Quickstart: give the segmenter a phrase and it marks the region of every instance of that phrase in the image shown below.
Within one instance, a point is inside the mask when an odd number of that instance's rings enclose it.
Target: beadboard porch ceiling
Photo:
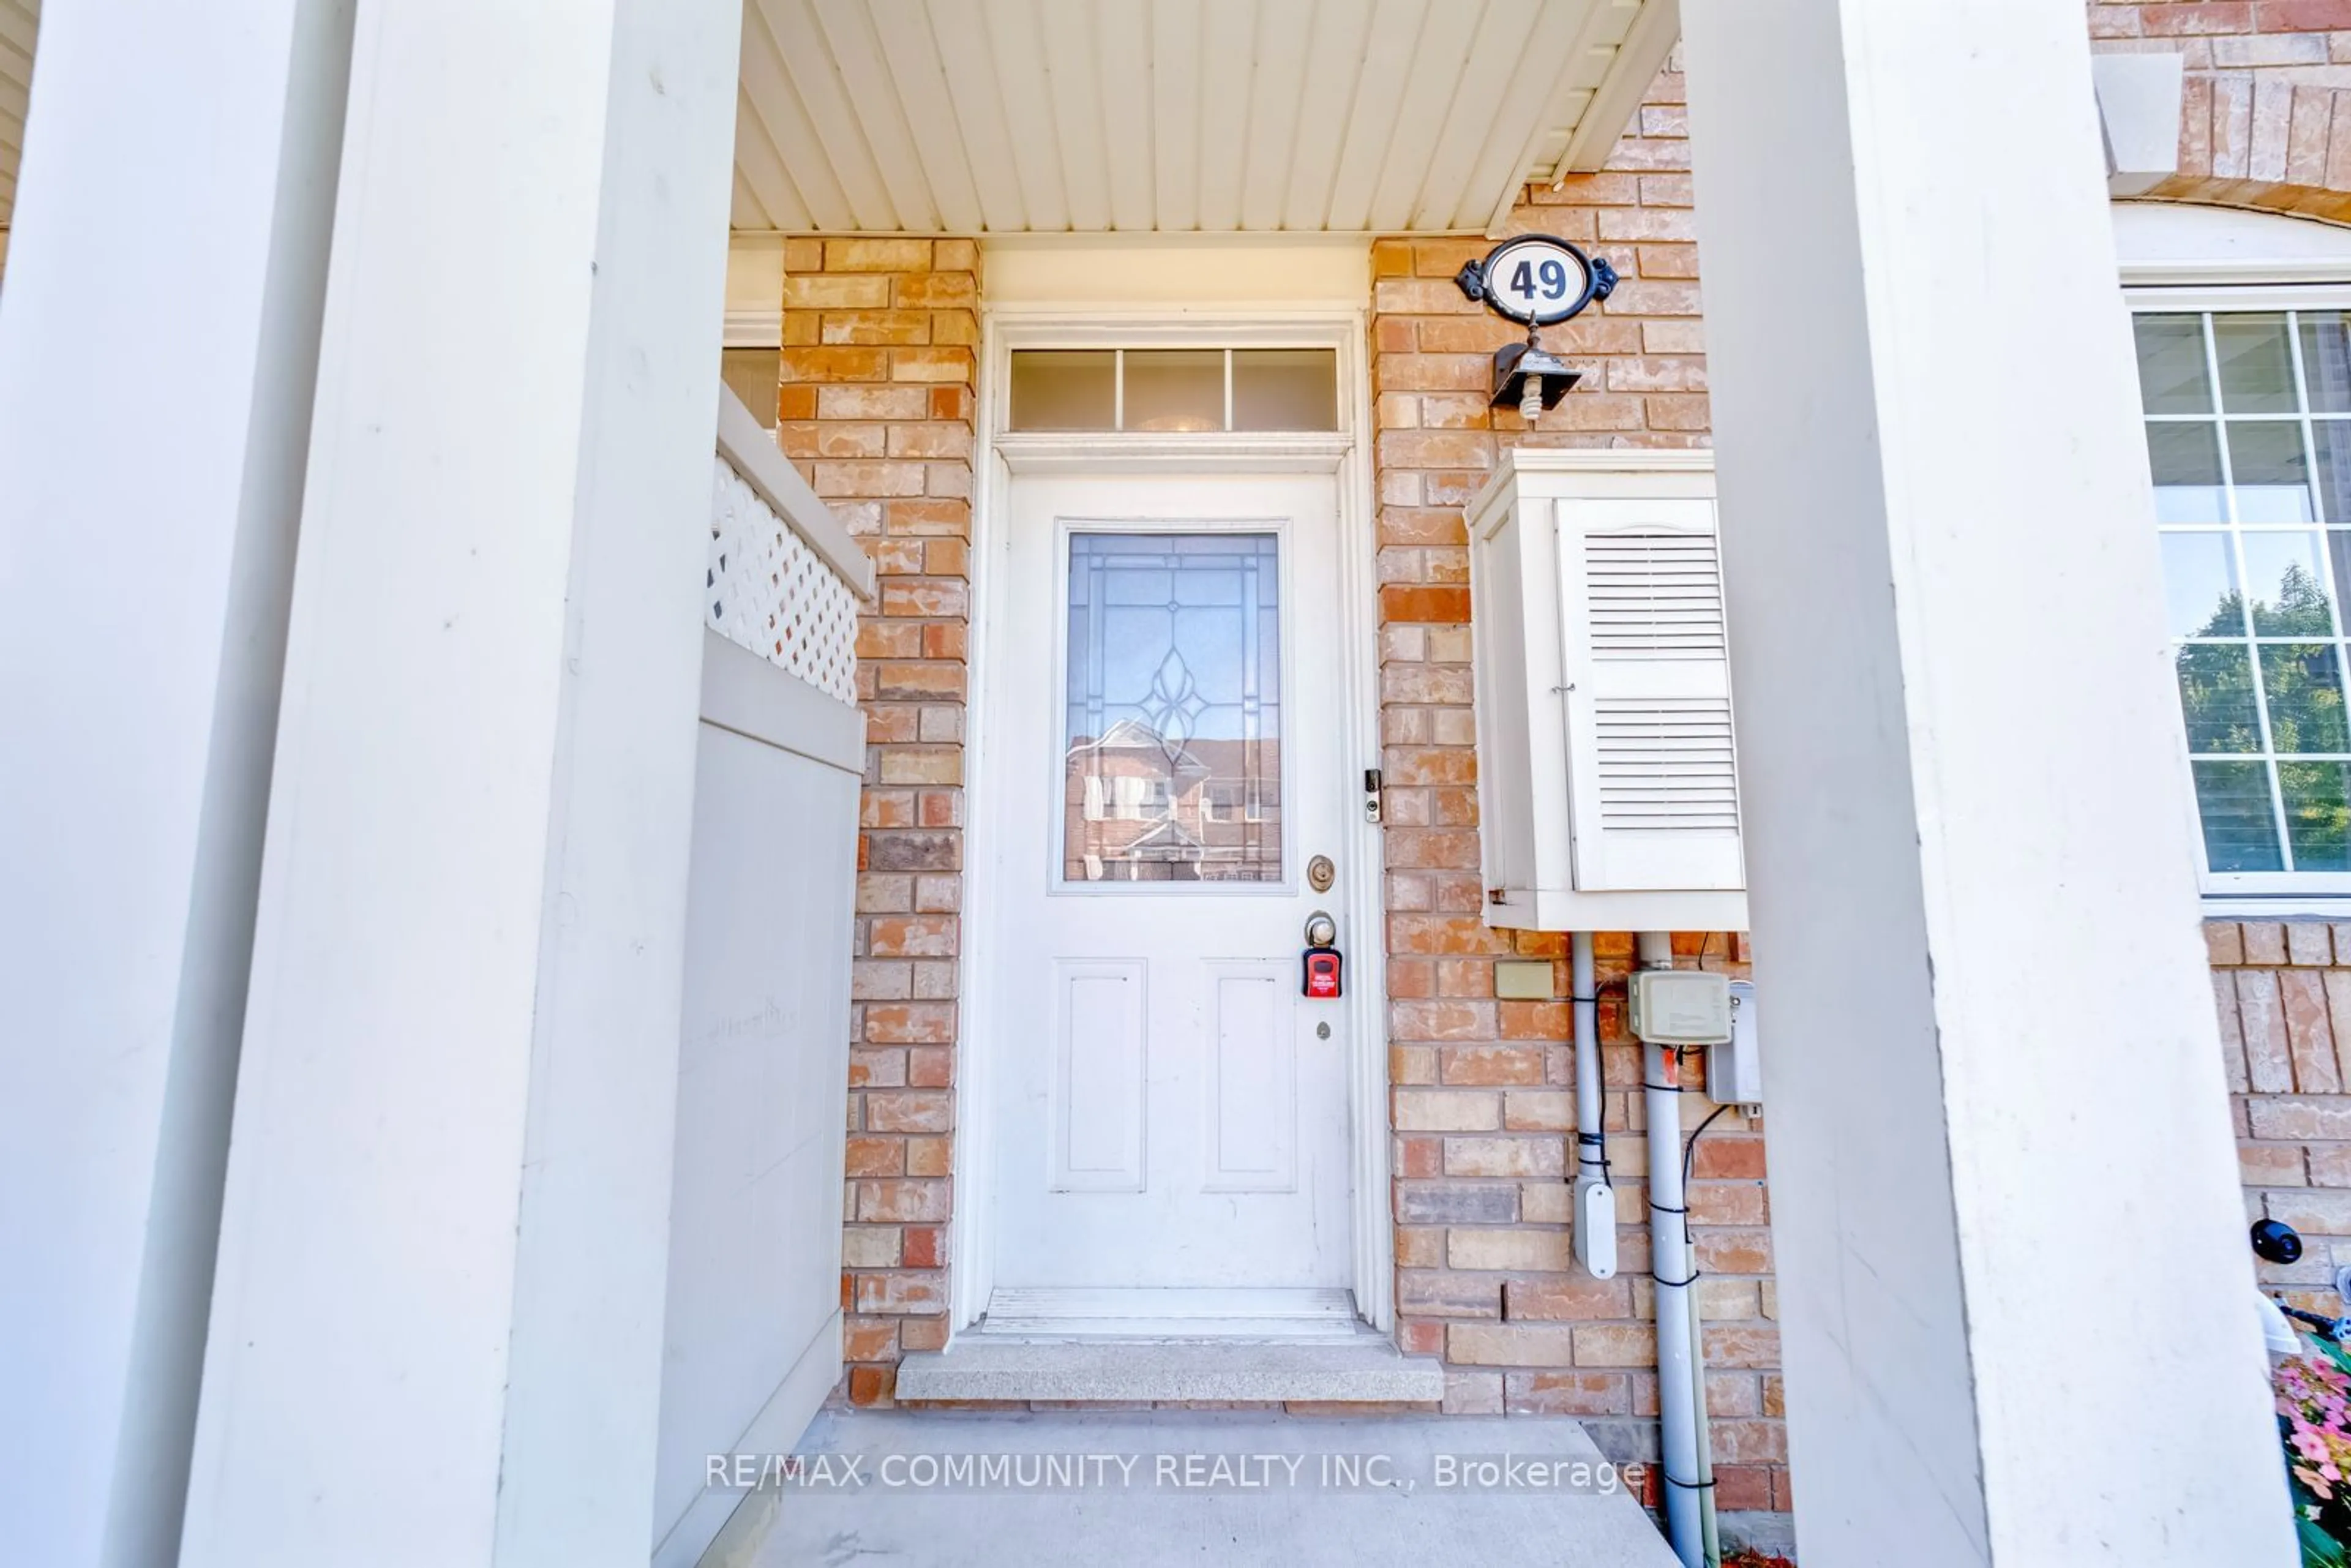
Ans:
[[[24,134],[35,37],[41,0],[0,0],[0,227],[10,222]]]
[[[737,230],[980,234],[1125,231],[1478,232],[1498,225],[1524,181],[1601,162],[1678,34],[1677,0],[746,0],[733,220]]]

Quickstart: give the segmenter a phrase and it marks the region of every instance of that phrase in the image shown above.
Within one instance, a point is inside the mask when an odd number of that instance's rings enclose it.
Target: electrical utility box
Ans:
[[[1718,972],[1659,968],[1635,971],[1629,977],[1627,1025],[1635,1038],[1646,1043],[1681,1046],[1724,1046],[1733,1040],[1731,992],[1729,977]]]
[[[1760,1056],[1760,1032],[1754,985],[1750,981],[1733,980],[1729,985],[1731,1016],[1731,1039],[1708,1048],[1706,1092],[1717,1103],[1760,1106],[1764,1099]]]
[[[1517,449],[1510,450],[1469,508],[1480,818],[1487,923],[1532,930],[1747,930],[1729,674],[1710,452]]]

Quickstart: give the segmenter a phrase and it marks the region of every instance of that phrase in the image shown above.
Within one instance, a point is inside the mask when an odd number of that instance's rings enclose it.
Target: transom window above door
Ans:
[[[1017,349],[1010,353],[1008,428],[1016,432],[1218,433],[1331,432],[1339,429],[1336,351],[1327,348]]]
[[[2210,887],[2222,891],[2351,882],[2351,726],[2346,726],[2344,592],[2351,575],[2351,312],[2329,309],[2228,312],[2143,310],[2135,322],[2169,622]]]

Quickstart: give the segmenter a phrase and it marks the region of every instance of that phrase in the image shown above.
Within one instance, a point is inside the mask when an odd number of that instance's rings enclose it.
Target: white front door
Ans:
[[[1011,489],[998,706],[987,801],[998,828],[996,922],[995,1260],[991,1322],[1038,1316],[1165,1318],[1346,1316],[1350,1250],[1346,1007],[1301,996],[1304,926],[1316,910],[1338,916],[1348,883],[1343,832],[1355,800],[1343,753],[1343,676],[1334,482],[1328,476],[1074,477],[1020,476]],[[1325,893],[1311,885],[1318,855],[1337,879]],[[1340,926],[1343,951],[1366,938]]]

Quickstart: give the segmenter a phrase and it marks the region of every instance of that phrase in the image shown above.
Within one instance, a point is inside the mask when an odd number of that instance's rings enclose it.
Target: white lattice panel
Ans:
[[[850,587],[780,518],[722,456],[716,460],[706,581],[706,620],[712,630],[846,704],[856,701],[854,644],[857,629],[857,602]]]

